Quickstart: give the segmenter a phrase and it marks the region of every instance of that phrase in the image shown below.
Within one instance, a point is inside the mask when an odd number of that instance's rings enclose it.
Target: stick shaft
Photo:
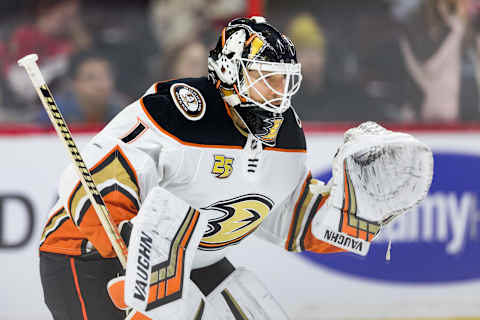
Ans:
[[[30,79],[50,119],[50,120],[58,135],[63,142],[74,164],[79,178],[102,225],[123,268],[126,269],[127,253],[127,248],[110,214],[82,157],[73,139],[70,131],[46,83],[36,62],[38,58],[36,55],[28,55],[18,61],[19,65],[25,68]]]

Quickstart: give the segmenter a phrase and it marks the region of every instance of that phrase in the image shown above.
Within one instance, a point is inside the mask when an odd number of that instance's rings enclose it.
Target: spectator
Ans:
[[[204,61],[206,61],[208,57],[208,49],[201,41],[192,41],[179,46],[167,55],[164,61],[166,63],[165,70],[169,70],[167,77],[171,78],[198,77],[205,76],[207,73],[207,69]]]
[[[385,17],[388,13],[388,7],[379,5],[371,2],[365,3],[361,2],[363,11],[355,13],[348,22],[351,27],[347,31],[339,33],[333,25],[327,30],[320,26],[315,17],[309,13],[300,13],[287,26],[288,34],[297,47],[297,55],[301,63],[304,80],[299,93],[294,99],[294,105],[302,120],[331,121],[355,121],[370,120],[377,121],[392,120],[397,116],[396,107],[401,104],[401,70],[391,67],[396,58],[401,61],[401,56],[392,54],[399,52],[392,34],[395,29],[395,25],[389,17]],[[385,55],[389,57],[388,62],[382,62]],[[327,40],[329,36],[334,37],[331,43]],[[338,16],[340,11],[331,13]],[[337,10],[346,9],[341,6]],[[334,28],[337,33],[331,33]]]
[[[468,44],[470,44],[467,49],[466,67],[463,68],[464,71],[461,86],[461,114],[462,120],[480,120],[480,0],[473,0],[470,7],[471,31]]]
[[[0,123],[5,122],[8,120],[8,116],[4,113],[6,113],[4,93],[4,81],[0,82]],[[6,48],[1,42],[0,45],[0,61],[4,61],[4,60],[6,56]]]
[[[148,59],[150,78],[154,81],[164,77],[178,77],[178,73],[173,75],[174,67],[171,61],[176,60],[184,61],[188,65],[193,66],[186,60],[193,59],[193,55],[200,59],[200,45],[205,48],[201,56],[205,57],[208,51],[202,41],[206,43],[212,43],[216,41],[215,36],[229,19],[243,14],[247,8],[245,0],[151,0],[149,10],[151,28],[158,50],[155,54]],[[192,72],[179,71],[190,76],[199,72],[204,76],[207,71],[203,63],[192,65],[197,69]],[[185,50],[191,57],[177,58],[177,53]],[[195,49],[191,43],[197,44]],[[161,65],[157,61],[162,61]]]
[[[318,109],[322,108],[320,101],[325,87],[325,67],[327,56],[326,39],[322,29],[311,14],[305,13],[301,13],[294,18],[290,23],[287,30],[288,35],[296,45],[298,59],[302,66],[303,82],[299,94],[295,96],[294,101],[296,110],[302,119],[309,120],[320,119],[320,112]]]
[[[239,0],[152,0],[150,9],[151,15],[151,21],[154,34],[161,48],[168,51],[178,45],[178,39],[187,40],[192,40],[206,32],[210,32],[213,36],[217,31],[211,30],[213,26],[222,25],[230,18],[244,13],[245,9],[245,1]]]
[[[404,36],[400,41],[401,49],[411,76],[421,91],[422,97],[419,114],[423,121],[456,121],[460,119],[460,83],[462,56],[462,44],[466,34],[468,18],[467,11],[467,0],[430,0],[423,5],[423,11],[426,15],[428,26],[427,30],[430,41],[441,39],[439,44],[424,61],[420,60],[414,52],[411,42]],[[446,36],[442,36],[442,30],[446,27]]]
[[[145,88],[151,84],[149,76],[152,66],[156,67],[161,59],[151,57],[159,51],[152,32],[148,19],[149,14],[148,9],[149,0],[116,0],[113,6],[111,1],[102,1],[82,0],[82,12],[89,30],[95,31],[92,35],[95,46],[95,51],[100,52],[115,66],[116,82],[117,89],[130,98],[143,94]]]
[[[79,124],[99,124],[104,123],[112,119],[115,114],[120,110],[120,106],[126,105],[124,99],[115,91],[114,78],[109,61],[102,56],[93,52],[80,52],[72,57],[69,70],[70,84],[66,91],[56,96],[56,101],[60,108],[67,122]],[[44,123],[48,123],[48,117],[44,111],[39,116],[40,122]]]
[[[31,102],[35,99],[35,92],[31,88],[24,72],[16,65],[16,61],[23,56],[34,52],[39,55],[43,74],[47,82],[53,87],[52,81],[65,74],[68,64],[68,57],[77,50],[88,48],[91,44],[91,38],[84,28],[79,15],[80,0],[68,0],[64,1],[48,0],[35,1],[33,20],[17,27],[13,32],[8,43],[8,49],[2,66],[4,74],[11,90],[18,96],[22,105]]]

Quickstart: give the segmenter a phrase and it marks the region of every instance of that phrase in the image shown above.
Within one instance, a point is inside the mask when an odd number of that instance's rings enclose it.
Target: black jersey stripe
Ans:
[[[144,124],[140,122],[137,125],[131,132],[121,139],[124,143],[128,143],[132,141],[136,138],[142,133],[146,130],[146,128]]]
[[[204,78],[191,78],[179,79],[156,84],[156,93],[150,94],[143,97],[139,101],[143,110],[155,126],[163,133],[182,144],[199,147],[230,148],[243,148],[246,142],[246,138],[235,126],[224,101],[214,83]],[[192,121],[184,116],[175,104],[170,92],[170,87],[179,83],[183,83],[194,88],[200,92],[206,103],[205,115],[196,121]],[[273,151],[306,152],[306,144],[303,130],[298,124],[292,108],[283,113],[284,120],[279,131],[275,148],[267,149]]]

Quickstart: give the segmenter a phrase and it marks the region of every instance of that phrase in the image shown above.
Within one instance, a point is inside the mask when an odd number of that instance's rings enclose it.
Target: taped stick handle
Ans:
[[[78,176],[103,227],[122,266],[125,270],[126,266],[128,252],[125,243],[121,237],[119,231],[110,215],[101,195],[98,190],[92,177],[73,139],[65,120],[55,102],[37,64],[38,55],[34,54],[30,54],[18,60],[19,66],[24,67],[36,91],[58,135],[64,143],[71,157],[76,169]]]
[[[22,67],[24,67],[35,88],[40,88],[43,84],[47,84],[46,83],[38,66],[36,62],[38,59],[38,55],[36,54],[30,54],[18,60],[18,64]]]

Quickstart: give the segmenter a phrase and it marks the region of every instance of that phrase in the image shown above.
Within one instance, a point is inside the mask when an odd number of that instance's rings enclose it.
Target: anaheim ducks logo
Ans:
[[[278,118],[269,119],[265,119],[264,121],[266,133],[259,135],[259,138],[264,141],[272,143],[273,142],[275,142],[277,136],[281,126],[283,122],[283,117],[276,117]]]
[[[221,214],[216,218],[209,220],[207,230],[200,242],[200,248],[204,250],[217,250],[227,246],[235,244],[253,232],[268,214],[271,210],[274,204],[272,200],[260,194],[248,194],[228,200],[218,202],[203,209],[216,211]]]
[[[170,91],[173,100],[176,106],[187,119],[195,121],[201,119],[205,113],[206,107],[205,101],[200,91],[195,88],[183,83],[177,83],[171,86]]]

